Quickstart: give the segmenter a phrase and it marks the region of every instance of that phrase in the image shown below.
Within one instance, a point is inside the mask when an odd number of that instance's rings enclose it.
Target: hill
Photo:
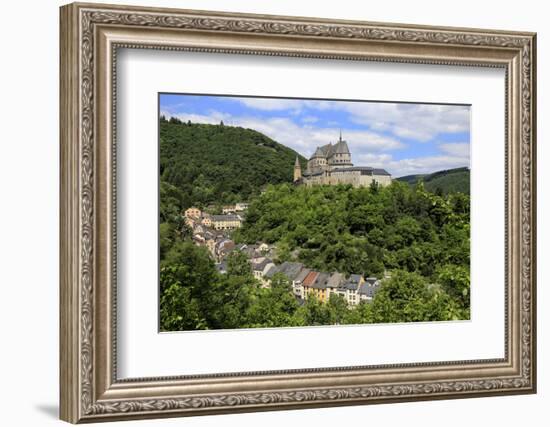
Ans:
[[[304,168],[307,160],[293,150],[254,130],[231,126],[189,123],[183,123],[177,119],[160,117],[160,161],[161,195],[167,191],[179,201],[183,209],[193,205],[204,206],[211,204],[223,204],[247,200],[252,196],[257,195],[266,184],[274,184],[292,182],[294,159],[298,156]]]
[[[398,178],[396,180],[407,183],[414,186],[418,181],[422,180],[424,182],[426,190],[433,192],[440,191],[444,194],[447,194],[455,192],[461,192],[466,194],[470,194],[470,170],[466,167],[452,169],[439,171],[431,174],[409,175]]]

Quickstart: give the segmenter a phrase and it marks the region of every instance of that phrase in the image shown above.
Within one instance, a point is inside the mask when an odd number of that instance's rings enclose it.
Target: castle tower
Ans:
[[[329,165],[336,168],[349,167],[353,166],[351,159],[351,154],[348,146],[346,141],[342,139],[342,134],[340,130],[338,142],[334,145],[329,160]]]
[[[299,160],[298,156],[297,155],[294,167],[294,176],[293,181],[296,182],[300,181],[302,178],[301,166]]]

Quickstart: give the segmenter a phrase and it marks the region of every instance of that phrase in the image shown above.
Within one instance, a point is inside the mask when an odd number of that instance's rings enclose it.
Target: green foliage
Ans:
[[[248,243],[260,241],[277,244],[279,258],[287,260],[297,252],[297,259],[310,267],[325,271],[338,271],[350,274],[357,273],[367,276],[377,276],[388,270],[399,269],[420,274],[430,280],[434,279],[437,267],[446,264],[459,265],[467,268],[469,264],[469,197],[465,195],[438,196],[425,190],[421,183],[414,188],[395,181],[391,186],[376,188],[354,188],[350,186],[317,186],[313,187],[282,185],[268,187],[267,191],[251,203],[243,227],[233,234],[236,240]]]
[[[194,291],[193,280],[185,266],[178,265],[162,268],[160,274],[160,287],[161,291],[160,302],[160,327],[161,331],[187,330],[204,329],[207,327],[206,321],[202,315],[200,305],[200,301],[197,297],[193,296]]]
[[[246,255],[241,252],[237,251],[229,254],[227,261],[227,267],[229,275],[246,277],[252,274],[251,270],[251,266]]]
[[[469,168],[463,167],[454,169],[439,171],[431,174],[419,175],[410,175],[397,178],[398,181],[405,182],[411,185],[415,185],[416,183],[421,181],[424,182],[426,189],[439,195],[448,194],[458,192],[466,194],[470,194],[470,173]]]
[[[252,130],[220,125],[203,125],[161,119],[161,173],[159,219],[160,269],[160,327],[163,331],[399,322],[467,319],[470,315],[470,199],[468,194],[450,191],[461,186],[446,185],[435,188],[435,184],[470,174],[467,170],[459,172],[445,171],[430,178],[409,180],[411,184],[395,181],[388,187],[354,188],[350,186],[295,186],[291,184],[295,152]],[[227,274],[218,273],[207,249],[193,244],[189,227],[185,224],[182,213],[189,206],[210,207],[209,211],[219,213],[223,204],[246,200],[251,202],[242,228],[234,232],[232,238],[238,242],[255,243],[259,241],[277,244],[276,262],[299,261],[313,269],[382,277],[385,272],[391,272],[371,302],[363,301],[354,308],[349,307],[343,297],[332,294],[325,304],[312,297],[301,302],[293,295],[290,281],[280,273],[273,277],[270,288],[265,288],[254,278],[246,255],[235,250],[227,258]]]
[[[273,277],[271,289],[262,288],[258,290],[254,304],[251,305],[248,312],[248,327],[270,327],[299,326],[303,324],[300,320],[296,313],[299,306],[297,301],[291,292],[291,286],[286,276],[279,273]]]
[[[396,271],[389,280],[385,280],[369,308],[371,321],[376,323],[385,322],[405,322],[447,320],[456,320],[464,318],[459,306],[450,296],[433,285],[427,284],[425,279],[417,273],[411,273],[403,271]]]
[[[165,196],[177,200],[177,204],[182,210],[192,206],[204,207],[210,204],[225,204],[244,201],[258,194],[262,187],[270,183],[274,184],[293,181],[293,163],[298,155],[305,169],[306,160],[294,151],[251,129],[224,125],[222,121],[219,125],[183,123],[177,119],[172,118],[168,121],[160,119],[160,157],[161,203]],[[161,207],[161,216],[168,214]]]

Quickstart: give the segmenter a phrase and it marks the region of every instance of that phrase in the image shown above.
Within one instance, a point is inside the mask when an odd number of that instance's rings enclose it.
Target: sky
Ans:
[[[291,148],[309,159],[318,146],[336,142],[341,130],[343,139],[347,141],[352,157],[352,163],[356,166],[368,166],[386,169],[394,178],[411,174],[423,174],[457,167],[470,166],[470,106],[454,105],[321,100],[174,94],[160,94],[160,114],[168,118],[173,117],[197,123],[223,124],[254,129]]]

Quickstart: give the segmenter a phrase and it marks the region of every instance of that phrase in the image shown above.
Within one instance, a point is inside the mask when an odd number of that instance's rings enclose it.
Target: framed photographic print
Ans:
[[[535,34],[528,33],[88,4],[73,4],[61,7],[61,418],[72,423],[84,422],[527,393],[536,391],[536,331]]]

